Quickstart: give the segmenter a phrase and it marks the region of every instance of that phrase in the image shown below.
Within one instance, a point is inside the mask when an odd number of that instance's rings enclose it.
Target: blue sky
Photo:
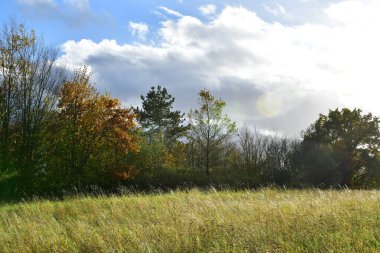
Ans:
[[[380,14],[380,2],[376,0],[255,0],[215,1],[187,0],[147,1],[129,0],[16,0],[2,2],[0,20],[3,24],[11,17],[21,20],[44,36],[45,40],[61,49],[61,62],[71,69],[87,65],[93,73],[97,88],[118,97],[127,105],[139,105],[139,94],[145,94],[151,85],[165,85],[176,98],[176,107],[185,112],[196,106],[197,92],[203,88],[210,89],[215,96],[222,97],[228,104],[227,111],[240,126],[256,127],[264,131],[273,130],[286,135],[296,135],[316,119],[319,114],[338,107],[356,107],[380,115],[378,66],[380,66]]]
[[[159,9],[163,6],[181,13],[203,19],[208,19],[199,12],[199,6],[213,4],[220,10],[229,5],[236,6],[240,5],[257,12],[260,17],[270,22],[280,22],[290,24],[296,24],[313,21],[323,18],[323,7],[334,1],[324,0],[295,1],[291,0],[276,1],[258,0],[228,0],[220,1],[212,0],[208,1],[194,0],[171,0],[167,1],[149,0],[139,1],[133,0],[14,0],[12,1],[2,1],[1,22],[5,22],[10,17],[14,17],[31,25],[38,31],[44,35],[47,40],[53,43],[61,44],[68,40],[90,39],[94,41],[100,41],[104,39],[115,39],[120,43],[133,42],[135,39],[129,31],[129,22],[142,22],[148,24],[150,29],[154,33],[150,33],[151,39],[156,39],[153,35],[156,30],[160,28],[160,22],[172,16]],[[270,12],[267,8],[277,9],[281,6],[291,13],[292,17],[277,16]],[[82,5],[82,10],[77,7]]]

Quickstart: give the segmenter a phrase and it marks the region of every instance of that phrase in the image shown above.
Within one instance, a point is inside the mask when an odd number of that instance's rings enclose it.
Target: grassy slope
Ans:
[[[286,252],[380,252],[380,191],[282,191],[265,189],[254,192],[204,192],[196,191],[149,195],[136,195],[120,197],[85,197],[70,199],[62,202],[46,201],[0,206],[0,252],[115,252],[123,250],[127,252]]]

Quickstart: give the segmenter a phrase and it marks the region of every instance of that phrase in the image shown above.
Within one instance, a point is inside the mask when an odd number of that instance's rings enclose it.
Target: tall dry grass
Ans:
[[[380,252],[380,191],[357,191],[283,190],[265,189],[257,191],[222,192],[212,191],[204,192],[196,190],[159,194],[138,194],[126,196],[100,197],[85,196],[59,201],[38,201],[27,203],[0,206],[0,252]]]

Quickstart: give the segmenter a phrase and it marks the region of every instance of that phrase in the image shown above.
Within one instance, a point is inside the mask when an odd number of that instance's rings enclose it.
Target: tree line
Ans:
[[[332,110],[326,115],[321,114],[317,120],[301,134],[302,139],[293,139],[277,136],[269,136],[245,127],[238,129],[235,123],[223,112],[227,104],[222,99],[214,97],[208,89],[201,90],[198,95],[198,107],[186,114],[172,108],[176,99],[162,86],[152,87],[145,96],[141,96],[142,107],[124,107],[118,99],[97,91],[87,68],[83,67],[71,72],[58,62],[59,50],[46,44],[34,31],[26,28],[24,24],[11,21],[4,25],[0,38],[0,182],[18,179],[15,185],[6,184],[6,190],[16,191],[21,190],[48,191],[93,185],[112,187],[116,185],[133,185],[139,187],[174,187],[190,185],[205,186],[210,184],[232,186],[256,186],[272,184],[294,187],[308,186],[329,187],[346,186],[355,188],[380,186],[379,146],[380,142],[379,118],[370,113],[366,114],[359,109],[350,110],[346,108]]]

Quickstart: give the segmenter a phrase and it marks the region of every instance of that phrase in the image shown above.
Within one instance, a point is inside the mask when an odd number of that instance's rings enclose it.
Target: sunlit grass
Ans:
[[[50,201],[44,200],[20,204],[4,205],[0,207],[0,252],[380,252],[380,191],[353,191],[285,190],[264,189],[257,191],[222,192],[212,191],[203,192],[195,190],[161,194],[138,194],[126,196],[100,197],[83,196],[62,201]]]

